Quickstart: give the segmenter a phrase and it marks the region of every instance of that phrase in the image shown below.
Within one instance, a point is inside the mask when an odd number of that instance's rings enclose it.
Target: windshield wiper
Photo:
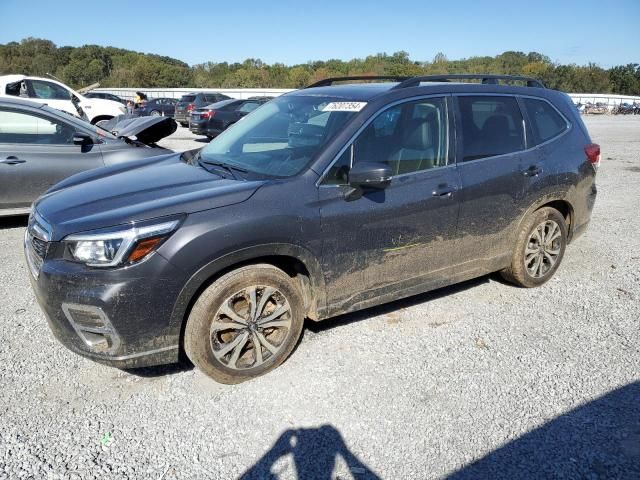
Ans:
[[[239,179],[235,172],[247,173],[248,170],[228,164],[224,162],[216,161],[202,160],[201,157],[198,157],[198,163],[202,166],[203,164],[221,168],[228,172],[235,180]]]

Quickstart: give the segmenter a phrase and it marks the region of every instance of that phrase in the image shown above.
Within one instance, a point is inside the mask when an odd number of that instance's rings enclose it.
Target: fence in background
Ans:
[[[211,92],[213,91],[222,93],[232,98],[242,99],[254,96],[277,96],[292,90],[290,89],[282,89],[260,88],[249,89],[241,88],[236,89],[210,88],[115,88],[97,88],[91,91],[97,91],[109,93],[116,95],[124,99],[133,99],[137,90],[143,92],[150,98],[179,98],[185,94],[197,92]]]
[[[180,98],[182,95],[194,92],[201,92],[214,91],[223,93],[233,98],[237,98],[241,99],[253,96],[277,96],[292,90],[293,89],[253,88],[224,89],[198,88],[151,88],[147,89],[137,88],[98,88],[93,91],[98,91],[111,93],[126,99],[133,99],[136,91],[143,91],[150,98],[166,97],[171,98]],[[618,105],[622,103],[629,103],[640,102],[640,96],[632,96],[608,94],[570,93],[569,95],[575,103],[604,103],[610,106]]]

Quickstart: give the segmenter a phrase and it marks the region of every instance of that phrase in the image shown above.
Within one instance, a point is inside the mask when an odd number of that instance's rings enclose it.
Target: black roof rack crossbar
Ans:
[[[419,86],[421,82],[447,82],[453,80],[463,80],[470,79],[481,80],[483,84],[498,84],[499,80],[510,81],[522,81],[526,82],[527,87],[545,88],[544,84],[540,81],[532,77],[507,75],[485,74],[444,74],[440,75],[433,75],[412,77],[405,80],[392,88],[397,89]]]
[[[392,80],[400,82],[407,81],[411,77],[403,76],[345,76],[343,77],[333,77],[324,79],[307,86],[304,88],[311,88],[318,87],[329,86],[333,85],[333,83],[341,81],[364,80]]]

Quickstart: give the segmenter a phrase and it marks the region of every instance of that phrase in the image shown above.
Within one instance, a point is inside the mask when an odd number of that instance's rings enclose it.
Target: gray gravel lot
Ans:
[[[511,478],[640,478],[640,117],[593,117],[585,119],[594,139],[602,145],[603,159],[598,177],[599,195],[589,231],[569,248],[557,276],[542,288],[528,290],[512,287],[491,276],[308,327],[302,342],[287,363],[267,376],[236,386],[217,385],[195,370],[184,367],[145,369],[134,374],[99,365],[69,352],[54,340],[30,289],[21,247],[25,219],[0,219],[0,478],[126,478],[137,479],[274,478]],[[178,149],[199,147],[187,129],[180,129],[163,144]]]

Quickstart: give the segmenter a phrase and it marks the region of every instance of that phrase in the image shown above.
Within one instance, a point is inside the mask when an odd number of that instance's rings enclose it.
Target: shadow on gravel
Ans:
[[[122,370],[134,376],[147,378],[151,378],[165,376],[180,373],[194,369],[194,365],[188,362],[182,362],[180,363],[170,364],[148,367],[125,369]]]
[[[377,316],[387,314],[392,312],[424,303],[443,297],[470,289],[489,282],[489,281],[504,282],[498,274],[491,274],[460,283],[438,289],[377,306],[334,317],[321,322],[307,321],[305,324],[305,330],[309,330],[314,333],[318,333],[338,326],[345,325]]]
[[[331,425],[325,425],[318,428],[302,429],[291,429],[284,432],[277,440],[270,450],[243,474],[239,478],[243,480],[276,480],[290,467],[290,462],[280,460],[287,456],[291,455],[295,471],[295,478],[302,480],[327,480],[343,477],[334,475],[337,460],[340,456],[348,467],[354,479],[380,479],[377,475],[348,449],[340,432]]]
[[[19,216],[15,216],[0,218],[0,229],[8,229],[13,228],[26,227],[28,222],[28,215],[21,215]]]
[[[535,479],[558,478],[594,479],[640,479],[640,382],[635,382],[620,388],[554,419],[538,428],[494,451],[477,461],[449,476],[448,480],[503,479]]]

